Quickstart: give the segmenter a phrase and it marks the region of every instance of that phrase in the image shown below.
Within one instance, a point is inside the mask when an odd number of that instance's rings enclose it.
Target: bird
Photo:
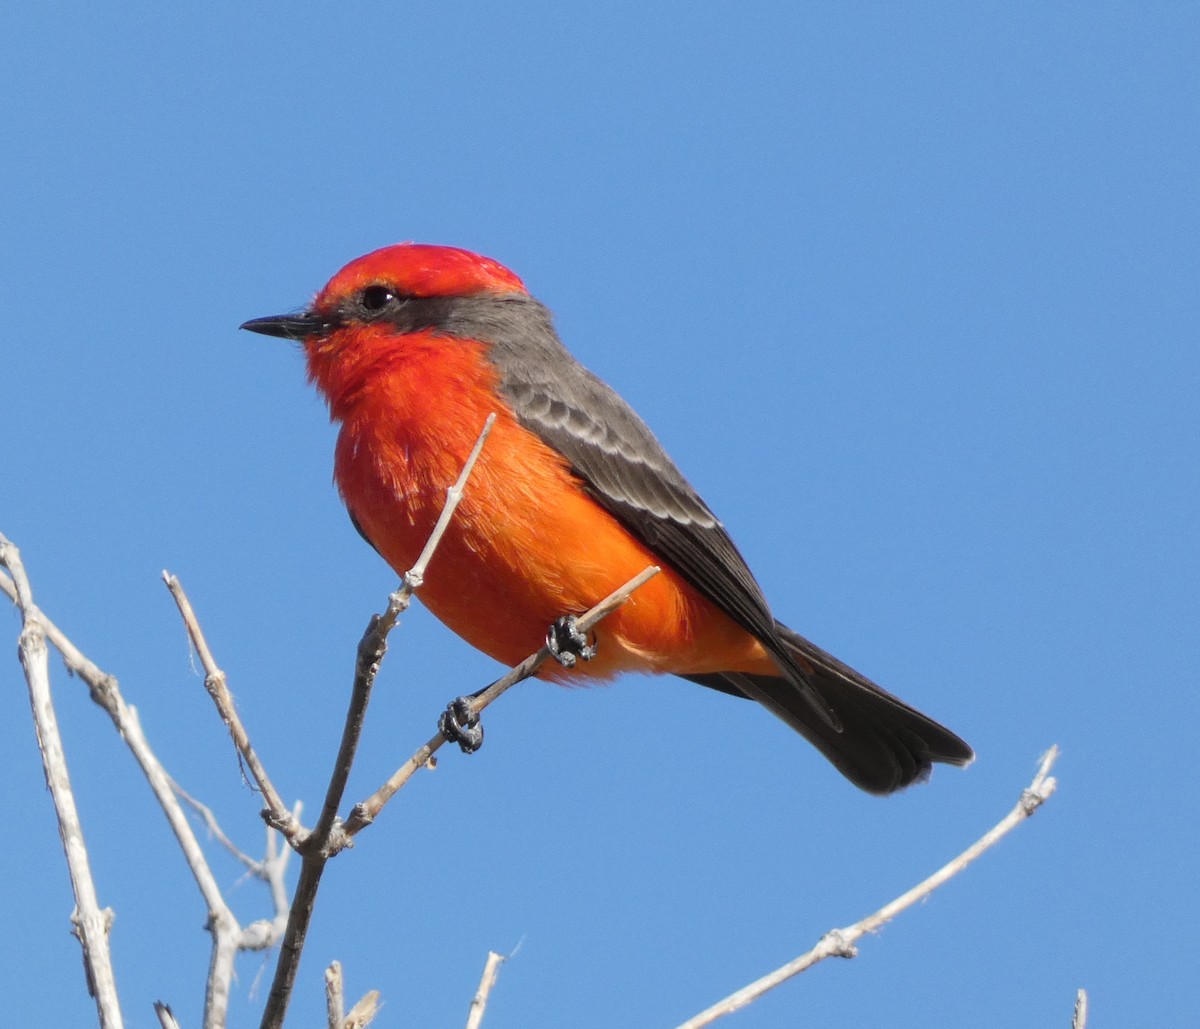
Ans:
[[[435,616],[465,641],[504,664],[514,665],[548,639],[561,660],[543,665],[538,675],[567,685],[602,681],[624,672],[671,674],[726,694],[755,700],[809,741],[852,783],[871,794],[888,794],[928,778],[933,763],[967,765],[975,755],[962,739],[777,620],[760,587],[725,528],[628,403],[571,355],[556,333],[551,313],[508,267],[466,249],[413,242],[385,246],[345,264],[300,313],[254,318],[240,328],[302,343],[309,379],[327,401],[331,420],[340,425],[334,456],[334,479],[356,530],[401,575],[415,563],[488,416],[496,419],[462,500],[428,567],[419,597]],[[662,569],[584,640],[570,619],[652,564]]]

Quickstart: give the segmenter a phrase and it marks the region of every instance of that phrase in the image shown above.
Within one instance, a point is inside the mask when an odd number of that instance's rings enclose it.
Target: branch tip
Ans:
[[[865,935],[876,930],[913,905],[925,899],[936,889],[961,871],[1023,821],[1052,794],[1056,782],[1048,773],[1059,753],[1055,745],[1043,755],[1037,775],[1010,812],[998,823],[958,856],[916,886],[850,927],[834,930],[824,935],[811,950],[735,992],[680,1025],[677,1029],[700,1029],[749,1004],[784,982],[830,956],[853,957],[857,952],[855,943]]]
[[[1072,1029],[1086,1029],[1087,1016],[1088,1012],[1088,996],[1085,989],[1080,988],[1077,992],[1072,1022]]]

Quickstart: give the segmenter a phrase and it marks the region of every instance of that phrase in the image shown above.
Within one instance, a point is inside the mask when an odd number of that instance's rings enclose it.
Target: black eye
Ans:
[[[396,299],[396,295],[388,286],[378,285],[372,285],[363,289],[361,296],[361,305],[367,312],[379,312]]]

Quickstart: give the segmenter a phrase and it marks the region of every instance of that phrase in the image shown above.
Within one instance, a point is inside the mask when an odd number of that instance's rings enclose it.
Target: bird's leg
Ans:
[[[457,743],[464,753],[473,753],[481,748],[484,737],[484,729],[472,701],[486,691],[487,687],[477,693],[458,697],[450,703],[439,718],[438,729],[448,742]],[[578,658],[586,661],[592,659],[597,651],[597,644],[588,642],[587,634],[578,629],[576,615],[567,615],[558,619],[549,627],[546,637],[547,648],[564,668],[573,668]]]
[[[450,703],[439,718],[438,729],[447,740],[458,744],[463,753],[474,753],[483,745],[484,731],[478,714],[474,709],[472,701],[477,694],[458,697]]]
[[[578,629],[576,615],[566,615],[555,621],[547,630],[546,645],[550,652],[563,667],[569,669],[575,666],[577,658],[587,661],[593,658],[597,651],[597,644],[588,642],[587,635]]]

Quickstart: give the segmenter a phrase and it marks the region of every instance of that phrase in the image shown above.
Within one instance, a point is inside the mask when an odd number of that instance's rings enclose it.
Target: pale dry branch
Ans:
[[[107,709],[108,705],[106,699],[114,681],[81,653],[64,634],[41,610],[37,608],[37,614],[47,638],[60,653],[71,674],[76,675],[88,685],[94,701]],[[13,603],[19,605],[19,598],[17,588],[11,579],[0,573],[0,590],[7,594]]]
[[[465,1029],[477,1029],[481,1026],[491,992],[498,977],[500,965],[506,960],[504,956],[493,951],[489,951],[479,985],[471,1003]]]
[[[0,534],[0,562],[9,570],[23,622],[17,646],[28,688],[32,713],[47,785],[52,797],[76,905],[71,917],[73,932],[82,946],[89,991],[94,998],[102,1029],[122,1029],[123,1024],[109,946],[113,911],[100,908],[81,823],[75,801],[50,686],[48,652],[45,626],[34,601],[18,548]]]
[[[251,869],[251,873],[265,883],[270,894],[274,913],[272,918],[255,920],[243,929],[239,938],[239,950],[267,950],[282,938],[285,931],[290,907],[286,884],[286,872],[293,852],[290,846],[279,843],[282,838],[271,826],[266,826],[265,858]],[[291,813],[299,824],[302,805],[298,801]]]
[[[268,883],[275,910],[275,917],[241,928],[225,900],[175,792],[177,788],[145,737],[136,709],[124,701],[116,678],[106,673],[86,657],[43,611],[35,609],[38,621],[48,639],[60,653],[69,670],[88,685],[92,699],[105,710],[137,761],[164,813],[192,873],[207,908],[207,928],[214,935],[205,995],[204,1029],[218,1029],[225,1024],[236,954],[240,949],[265,949],[279,939],[286,920],[287,902],[284,878],[290,850],[284,847],[277,854],[272,841],[268,843],[268,857],[262,864],[262,878]],[[17,601],[17,586],[0,574],[0,589]]]
[[[326,970],[325,975],[326,1004],[327,1008],[327,1029],[341,1029],[344,1021],[344,983],[341,964],[335,959]]]
[[[1088,1006],[1088,997],[1085,989],[1080,988],[1077,993],[1072,1022],[1072,1029],[1086,1029]]]
[[[345,824],[345,831],[348,836],[355,835],[372,822],[382,808],[409,780],[416,771],[428,763],[432,757],[447,741],[440,731],[423,745],[369,798],[355,806]],[[472,713],[477,716],[515,684],[533,675],[552,656],[549,647],[543,646],[481,692],[469,699]],[[631,595],[661,570],[656,566],[650,566],[624,584],[577,619],[576,626],[579,631],[586,633],[628,600]]]
[[[905,910],[922,900],[949,879],[963,870],[973,861],[1036,811],[1055,792],[1056,781],[1049,773],[1059,753],[1057,746],[1052,746],[1043,756],[1037,773],[1031,785],[1023,791],[1017,804],[999,823],[957,857],[916,886],[880,909],[848,928],[832,930],[823,937],[812,950],[727,997],[680,1025],[676,1029],[699,1029],[751,1003],[773,988],[829,956],[854,957],[857,953],[855,944],[862,936],[875,931]]]
[[[175,794],[202,820],[210,837],[219,843],[240,863],[252,874],[261,877],[262,863],[245,853],[224,833],[211,809],[186,791],[172,778],[170,782]]]
[[[190,795],[172,780],[172,787],[178,796],[200,817],[211,837],[215,839],[240,863],[247,869],[248,874],[262,881],[268,888],[274,910],[274,918],[257,920],[244,928],[239,936],[239,950],[261,950],[270,947],[281,937],[286,925],[289,905],[286,889],[286,870],[293,852],[291,846],[277,846],[279,835],[271,825],[266,826],[264,858],[260,860],[253,858],[244,852],[226,835],[209,807]],[[299,825],[302,804],[298,801],[290,814]]]
[[[217,665],[191,604],[178,578],[164,570],[162,578],[175,601],[193,646],[199,656],[205,671],[204,685],[211,697],[235,745],[266,805],[263,818],[291,841],[296,842],[304,835],[303,827],[295,820],[271,781],[264,766],[252,746],[247,732],[238,714],[223,670]]]
[[[166,1004],[160,1001],[156,1001],[153,1005],[160,1024],[161,1029],[181,1029],[181,1028],[173,1013],[171,1008]]]
[[[447,493],[447,501],[421,553],[412,568],[405,573],[404,584],[408,598],[423,584],[425,572],[464,494],[464,489],[496,420],[496,413],[491,413],[487,417],[480,433],[465,462],[459,477]]]
[[[384,614],[373,619],[359,645],[353,697],[342,742],[322,813],[314,832],[316,836],[328,842],[334,831],[337,813],[353,761],[371,688],[386,650],[388,635],[402,613],[406,610],[416,589],[423,583],[425,571],[463,496],[465,487],[495,421],[495,414],[489,414],[456,482],[448,489],[446,503],[416,563],[405,573],[401,587],[390,596]],[[347,844],[348,838],[339,831],[338,849]]]
[[[341,963],[335,960],[325,972],[328,1029],[363,1029],[373,1021],[379,1010],[379,991],[369,991],[354,1005],[348,1014],[344,1013],[344,985]]]
[[[351,1009],[343,1021],[341,1029],[363,1029],[374,1020],[380,1009],[380,992],[373,990],[365,994]]]

